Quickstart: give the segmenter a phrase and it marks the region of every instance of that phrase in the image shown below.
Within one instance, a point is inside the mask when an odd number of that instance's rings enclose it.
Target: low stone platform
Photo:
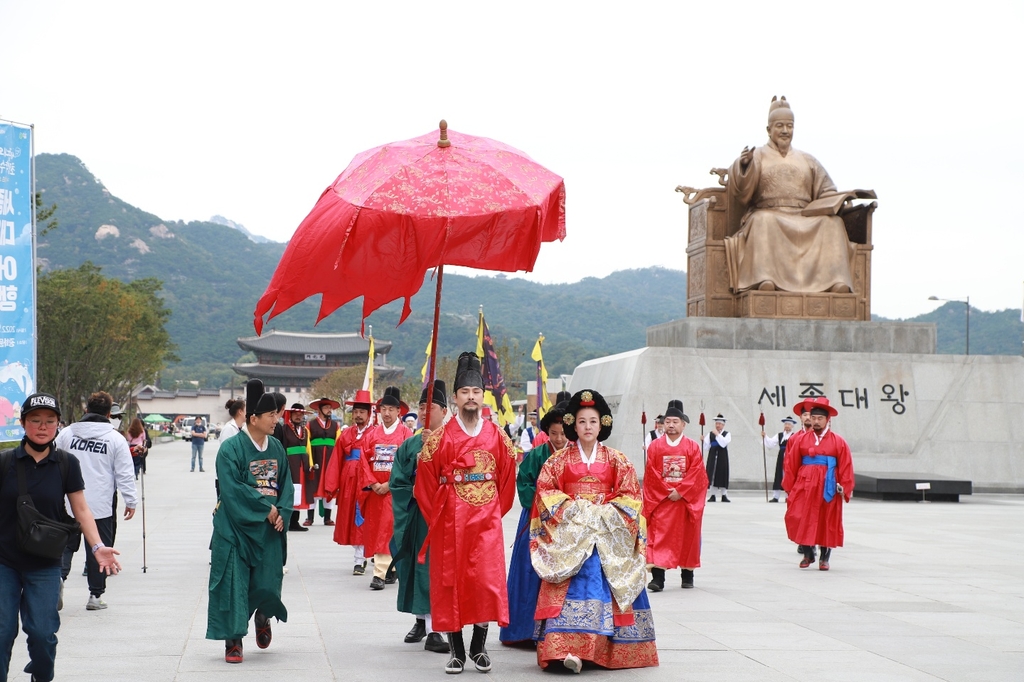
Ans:
[[[854,496],[869,499],[892,501],[931,501],[960,502],[960,495],[971,495],[973,491],[972,481],[962,480],[931,474],[855,472],[855,481]],[[923,490],[917,487],[925,483],[929,487]]]
[[[647,347],[660,347],[749,350],[810,351],[912,354],[934,354],[936,350],[936,326],[929,323],[839,321],[829,320],[691,317],[668,322],[647,328]]]

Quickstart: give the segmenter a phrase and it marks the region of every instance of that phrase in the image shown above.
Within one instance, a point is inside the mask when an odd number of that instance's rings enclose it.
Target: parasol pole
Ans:
[[[769,498],[768,493],[767,471],[766,456],[766,448],[763,435],[765,423],[765,418],[760,400],[758,404],[760,412],[759,419],[760,430],[762,434],[761,439],[763,458],[764,477],[765,487],[765,497],[767,502]]]
[[[433,400],[433,388],[435,379],[436,357],[438,342],[439,315],[440,311],[443,273],[443,264],[439,264],[436,271],[437,279],[435,298],[435,303],[432,332],[431,341],[431,351],[429,360],[428,375],[427,379],[428,393],[431,403]],[[427,408],[424,423],[424,429],[430,430],[430,416],[431,410]]]
[[[646,429],[647,421],[647,417],[644,404],[642,403],[641,423],[642,427],[641,434],[642,449],[643,453],[644,470],[646,473],[647,449],[646,437],[647,433]]]

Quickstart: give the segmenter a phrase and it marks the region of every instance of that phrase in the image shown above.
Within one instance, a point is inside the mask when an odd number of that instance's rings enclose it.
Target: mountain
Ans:
[[[163,295],[172,313],[168,326],[183,367],[202,368],[205,374],[191,377],[205,381],[211,365],[233,363],[242,354],[235,341],[240,336],[253,336],[252,313],[286,246],[275,242],[256,243],[236,228],[212,222],[167,221],[116,198],[75,156],[44,154],[36,156],[37,185],[45,205],[56,204],[59,227],[39,241],[37,253],[43,269],[75,267],[88,260],[102,267],[104,274],[126,280],[152,276],[164,282]],[[498,342],[518,343],[524,377],[534,374],[528,357],[539,332],[545,333],[545,359],[550,374],[570,373],[582,360],[643,346],[646,327],[684,315],[686,282],[684,272],[657,268],[617,272],[605,278],[589,278],[573,284],[546,285],[501,275],[474,277],[447,274],[444,279],[439,354],[450,355],[475,347],[478,306],[483,305],[490,330]],[[367,320],[376,337],[394,342],[388,362],[406,367],[410,375],[420,370],[432,322],[434,283],[429,276],[412,302],[413,312],[401,327],[396,327],[401,311],[400,302],[384,307]],[[297,331],[312,330],[319,302],[310,299],[271,321],[267,327]],[[324,331],[359,330],[361,300],[337,310],[315,328]]]
[[[174,377],[200,380],[204,386],[221,385],[233,374],[226,367],[241,355],[236,338],[254,335],[252,313],[286,246],[250,235],[240,226],[217,215],[212,222],[166,221],[116,198],[75,156],[43,154],[36,156],[36,180],[45,205],[56,204],[59,226],[40,240],[37,251],[42,269],[76,267],[88,260],[102,267],[104,274],[126,280],[152,276],[164,282],[163,296],[172,312],[168,327],[182,362],[168,373]],[[581,361],[644,346],[646,327],[685,316],[686,274],[658,267],[615,272],[605,278],[588,278],[576,283],[547,285],[502,275],[473,277],[445,274],[438,353],[449,356],[474,348],[478,309],[482,304],[490,330],[498,343],[518,344],[519,368],[504,368],[507,377],[531,378],[535,372],[529,356],[539,332],[545,335],[544,355],[550,376],[571,372]],[[401,311],[401,302],[386,306],[367,319],[375,337],[393,342],[389,363],[406,367],[408,376],[418,375],[432,324],[434,283],[428,274],[420,291],[412,300],[412,314],[401,327],[396,327]],[[971,310],[971,354],[1020,354],[1023,329],[1018,311],[987,312]],[[912,320],[938,324],[938,352],[963,353],[964,310],[952,302]],[[319,300],[308,300],[272,320],[267,327],[295,331],[313,331]],[[323,331],[358,331],[361,300],[342,307],[314,328]]]
[[[210,218],[209,222],[229,227],[237,230],[244,234],[252,241],[256,243],[267,243],[273,241],[265,237],[258,235],[252,233],[242,225],[220,215],[215,215]]]

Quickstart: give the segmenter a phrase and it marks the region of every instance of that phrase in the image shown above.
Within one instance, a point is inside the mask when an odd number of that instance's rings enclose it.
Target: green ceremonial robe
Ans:
[[[210,575],[207,638],[216,640],[239,639],[247,635],[249,619],[257,609],[267,616],[287,621],[287,611],[281,600],[282,577],[287,548],[286,533],[293,506],[294,492],[285,450],[277,439],[269,436],[267,450],[260,453],[246,432],[240,432],[222,443],[217,453],[216,468],[220,490],[220,500],[214,515]],[[266,520],[272,506],[276,506],[284,521],[285,529],[280,533]]]
[[[427,536],[428,526],[413,495],[414,486],[419,454],[423,445],[423,436],[421,430],[403,442],[397,450],[391,471],[390,486],[394,516],[394,524],[391,550],[398,577],[397,611],[419,615],[430,613],[429,567],[429,555],[423,564],[417,563],[417,555]]]
[[[542,467],[552,453],[550,443],[546,442],[541,445],[530,450],[519,466],[517,477],[517,491],[522,508],[529,511],[532,507],[535,495],[537,478]]]

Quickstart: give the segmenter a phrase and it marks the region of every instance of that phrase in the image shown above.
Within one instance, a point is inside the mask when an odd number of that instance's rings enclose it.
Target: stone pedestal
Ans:
[[[683,318],[647,328],[647,346],[658,347],[757,350],[805,351],[919,354],[932,354],[936,352],[936,326],[930,323],[882,322],[843,322],[832,320],[796,320],[717,318]]]

